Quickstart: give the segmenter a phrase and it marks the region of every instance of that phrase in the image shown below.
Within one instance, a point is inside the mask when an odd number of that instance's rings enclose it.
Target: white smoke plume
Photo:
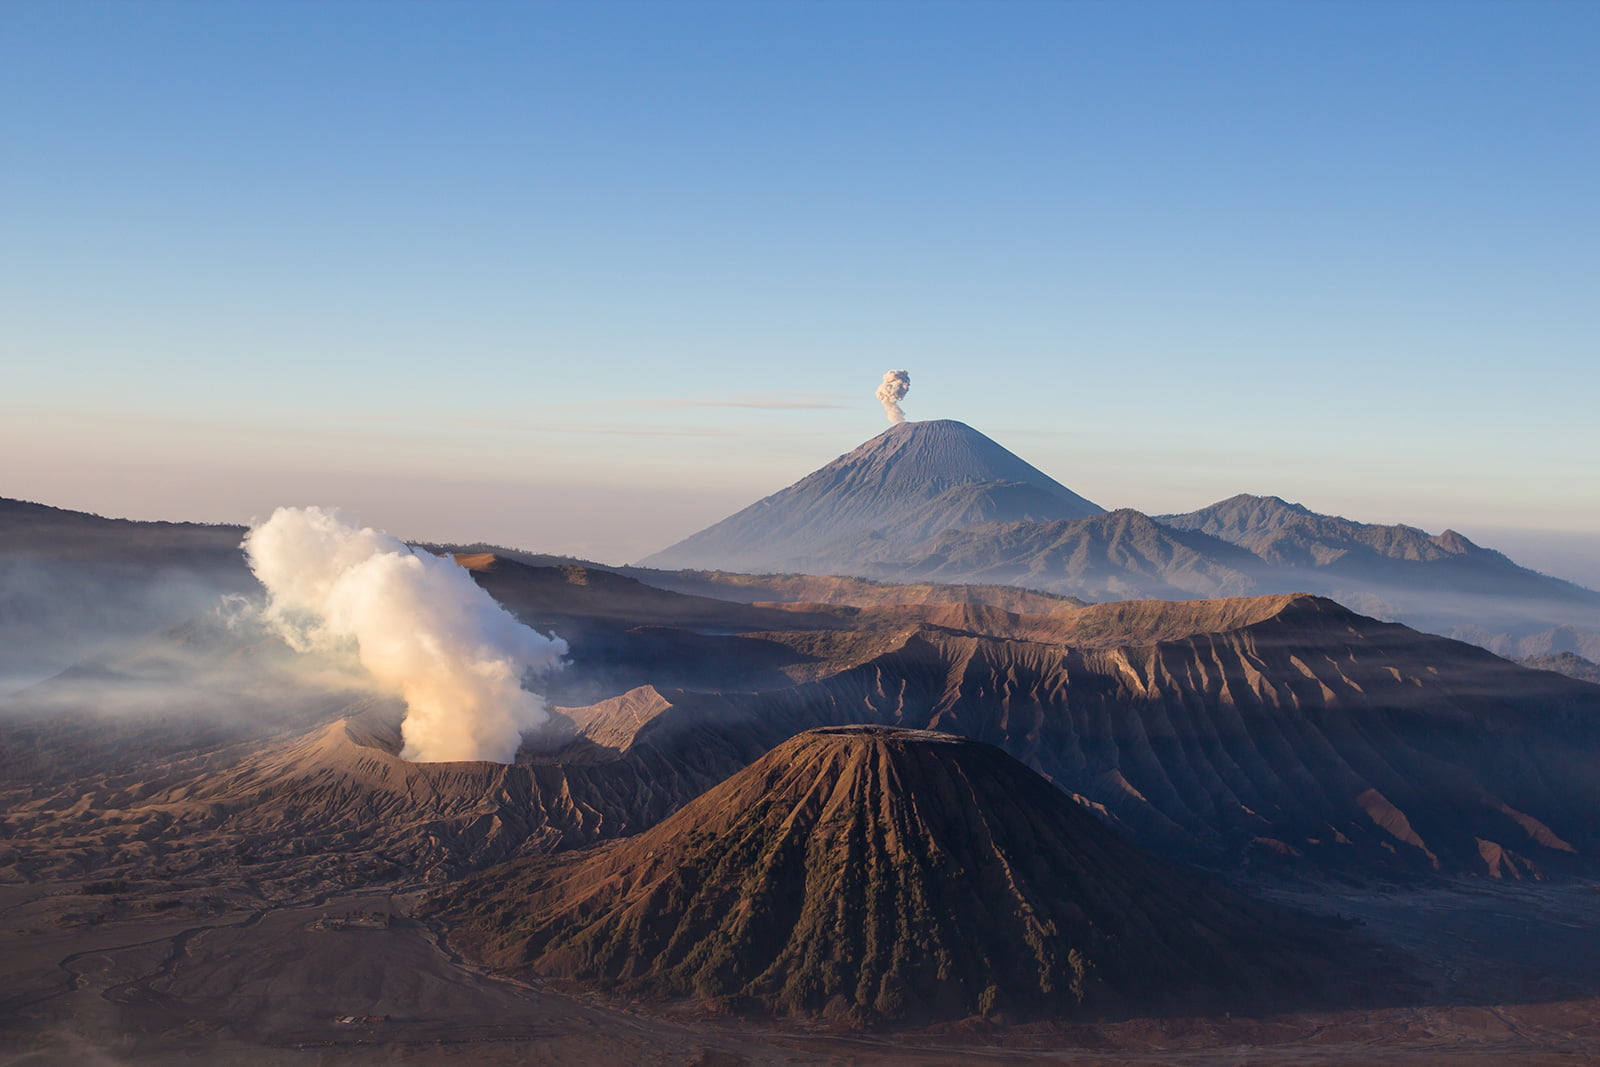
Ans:
[[[359,660],[380,688],[401,696],[408,707],[402,726],[404,759],[426,762],[472,760],[512,762],[523,731],[542,724],[548,716],[543,699],[521,687],[523,676],[559,668],[568,645],[523,625],[482,590],[454,560],[417,551],[383,532],[351,524],[336,509],[282,508],[248,533],[243,544],[251,569],[270,593],[265,619],[297,649],[306,650],[354,642]]]
[[[890,370],[884,374],[882,382],[876,392],[877,399],[882,403],[889,422],[896,425],[906,422],[906,418],[898,403],[910,389],[910,376],[906,370]]]

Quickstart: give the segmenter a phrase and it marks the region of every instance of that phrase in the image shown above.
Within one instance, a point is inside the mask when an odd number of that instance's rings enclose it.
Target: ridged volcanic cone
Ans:
[[[878,727],[836,727],[799,734],[642,835],[579,853],[510,863],[436,895],[426,909],[444,916],[465,950],[500,968],[579,980],[630,993],[701,996],[780,1012],[821,1013],[845,1021],[952,1019],[1004,1010],[1019,1015],[1097,1016],[1128,1011],[1235,1010],[1277,1002],[1327,984],[1339,936],[1327,923],[1247,899],[1210,878],[1157,860],[1127,842],[1043,779],[992,746],[937,733]]]

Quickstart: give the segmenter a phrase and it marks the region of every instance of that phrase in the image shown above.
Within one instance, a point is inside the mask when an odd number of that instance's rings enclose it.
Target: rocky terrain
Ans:
[[[1457,872],[1518,879],[1583,868],[1600,844],[1592,763],[1599,745],[1600,687],[1515,665],[1472,647],[1364,618],[1316,597],[1286,597],[1197,602],[1126,602],[1023,615],[980,606],[728,605],[721,625],[705,627],[709,601],[656,590],[617,577],[472,560],[478,574],[530,620],[576,633],[572,665],[554,691],[598,696],[588,704],[563,704],[512,764],[413,764],[398,758],[398,705],[353,693],[283,690],[297,714],[250,704],[254,661],[222,646],[212,652],[236,672],[215,668],[247,715],[112,719],[112,731],[85,728],[92,715],[42,718],[17,704],[5,762],[6,827],[19,868],[33,874],[107,872],[184,853],[216,833],[240,834],[242,851],[297,860],[309,850],[373,850],[442,877],[520,854],[572,847],[647,828],[799,731],[862,722],[948,732],[996,744],[1144,845],[1172,858],[1215,866],[1393,878]],[[609,621],[630,589],[649,624],[630,628]],[[39,701],[75,681],[67,677],[32,694]],[[591,597],[590,629],[571,628]],[[664,625],[676,613],[696,626]]]
[[[1243,898],[1213,879],[1162,863],[1135,848],[1045,781],[990,746],[940,733],[854,725],[800,733],[641,835],[592,849],[498,867],[434,892],[423,913],[443,917],[471,954],[504,969],[597,982],[619,993],[703,997],[732,1007],[826,1017],[842,1022],[959,1019],[971,1016],[1076,1018],[1297,1006],[1317,997],[1348,1003],[1355,952],[1341,928]]]
[[[659,1042],[706,1062],[799,1058],[941,1062],[985,1048],[1001,1059],[1063,1046],[1170,1063],[1324,1033],[1332,1058],[1425,1051],[1439,1034],[1454,1055],[1560,1054],[1586,1046],[1580,1021],[1600,978],[1570,953],[1589,927],[1598,849],[1600,687],[1302,595],[1089,604],[1008,587],[954,591],[841,578],[752,579],[681,573],[673,590],[606,569],[477,552],[456,559],[503,605],[571,642],[570,664],[545,680],[553,714],[509,763],[414,763],[399,758],[399,702],[371,692],[346,658],[296,654],[239,610],[218,610],[120,644],[2,702],[0,761],[0,1051],[146,1062],[291,1062],[301,1044],[400,1054],[441,1041],[620,1062]],[[872,978],[850,986],[796,947],[812,943]],[[828,1036],[750,1020],[772,1009],[821,1020]],[[1122,922],[1144,965],[1126,971],[1104,938]],[[861,1026],[915,1027],[891,1046],[835,1034]],[[878,941],[839,932],[836,920],[861,915],[880,923]],[[945,972],[884,947],[889,940],[923,945]],[[1235,935],[1282,922],[1284,936],[1265,948]],[[1259,902],[1263,896],[1324,917],[1307,925]],[[508,978],[454,956],[457,943]],[[519,903],[490,893],[500,883],[520,886]],[[704,956],[672,955],[698,937]],[[1010,881],[982,883],[1003,861]]]

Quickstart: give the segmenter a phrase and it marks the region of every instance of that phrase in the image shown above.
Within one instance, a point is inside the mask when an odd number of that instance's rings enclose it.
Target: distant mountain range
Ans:
[[[582,564],[676,591],[743,600],[874,602],[871,586],[817,582],[825,576],[922,585],[1007,586],[1088,601],[1207,598],[1305,592],[1326,596],[1369,616],[1472,642],[1513,658],[1570,654],[1600,661],[1600,593],[1523,567],[1449,529],[1436,536],[1410,526],[1368,524],[1322,514],[1275,496],[1238,495],[1193,512],[1152,517],[1131,509],[1107,510],[1075,493],[980,432],[954,420],[935,420],[892,427],[792,485],[629,568],[601,568],[583,561],[488,546],[426,545],[431,551],[488,551],[535,566]],[[0,692],[47,675],[142,629],[176,624],[225,594],[255,589],[238,548],[243,527],[111,519],[0,498],[0,621],[29,622],[18,639],[0,648]],[[960,593],[992,603],[1021,603],[969,588]],[[730,574],[811,576],[811,580],[742,577]],[[948,600],[950,593],[927,592],[925,601]]]
[[[896,426],[789,487],[641,562],[648,567],[856,575],[891,581],[1008,584],[1094,601],[1142,598],[1181,599],[1313,591],[1370,615],[1406,623],[1522,657],[1567,652],[1600,658],[1600,593],[1530,570],[1450,529],[1436,536],[1405,525],[1373,525],[1321,514],[1278,497],[1241,494],[1194,512],[1151,517],[1127,508],[1107,512],[1064,487],[984,435],[956,421],[942,420]]]

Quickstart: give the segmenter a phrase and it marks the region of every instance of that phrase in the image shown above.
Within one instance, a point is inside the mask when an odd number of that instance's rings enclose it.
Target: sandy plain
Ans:
[[[1155,1064],[1584,1063],[1600,1058],[1600,885],[1525,884],[1464,879],[1425,887],[1276,891],[1284,901],[1361,918],[1365,931],[1411,958],[1420,984],[1395,999],[1416,1001],[1371,1010],[1220,1019],[1130,1019],[1104,1024],[999,1026],[971,1023],[916,1030],[840,1034],[795,1023],[713,1016],[689,1004],[630,1003],[491,975],[455,955],[444,932],[409,917],[415,888],[318,893],[299,900],[262,901],[246,886],[132,887],[124,894],[85,894],[81,883],[0,886],[0,1064],[168,1064],[309,1065],[334,1064],[894,1064],[1003,1063]]]

